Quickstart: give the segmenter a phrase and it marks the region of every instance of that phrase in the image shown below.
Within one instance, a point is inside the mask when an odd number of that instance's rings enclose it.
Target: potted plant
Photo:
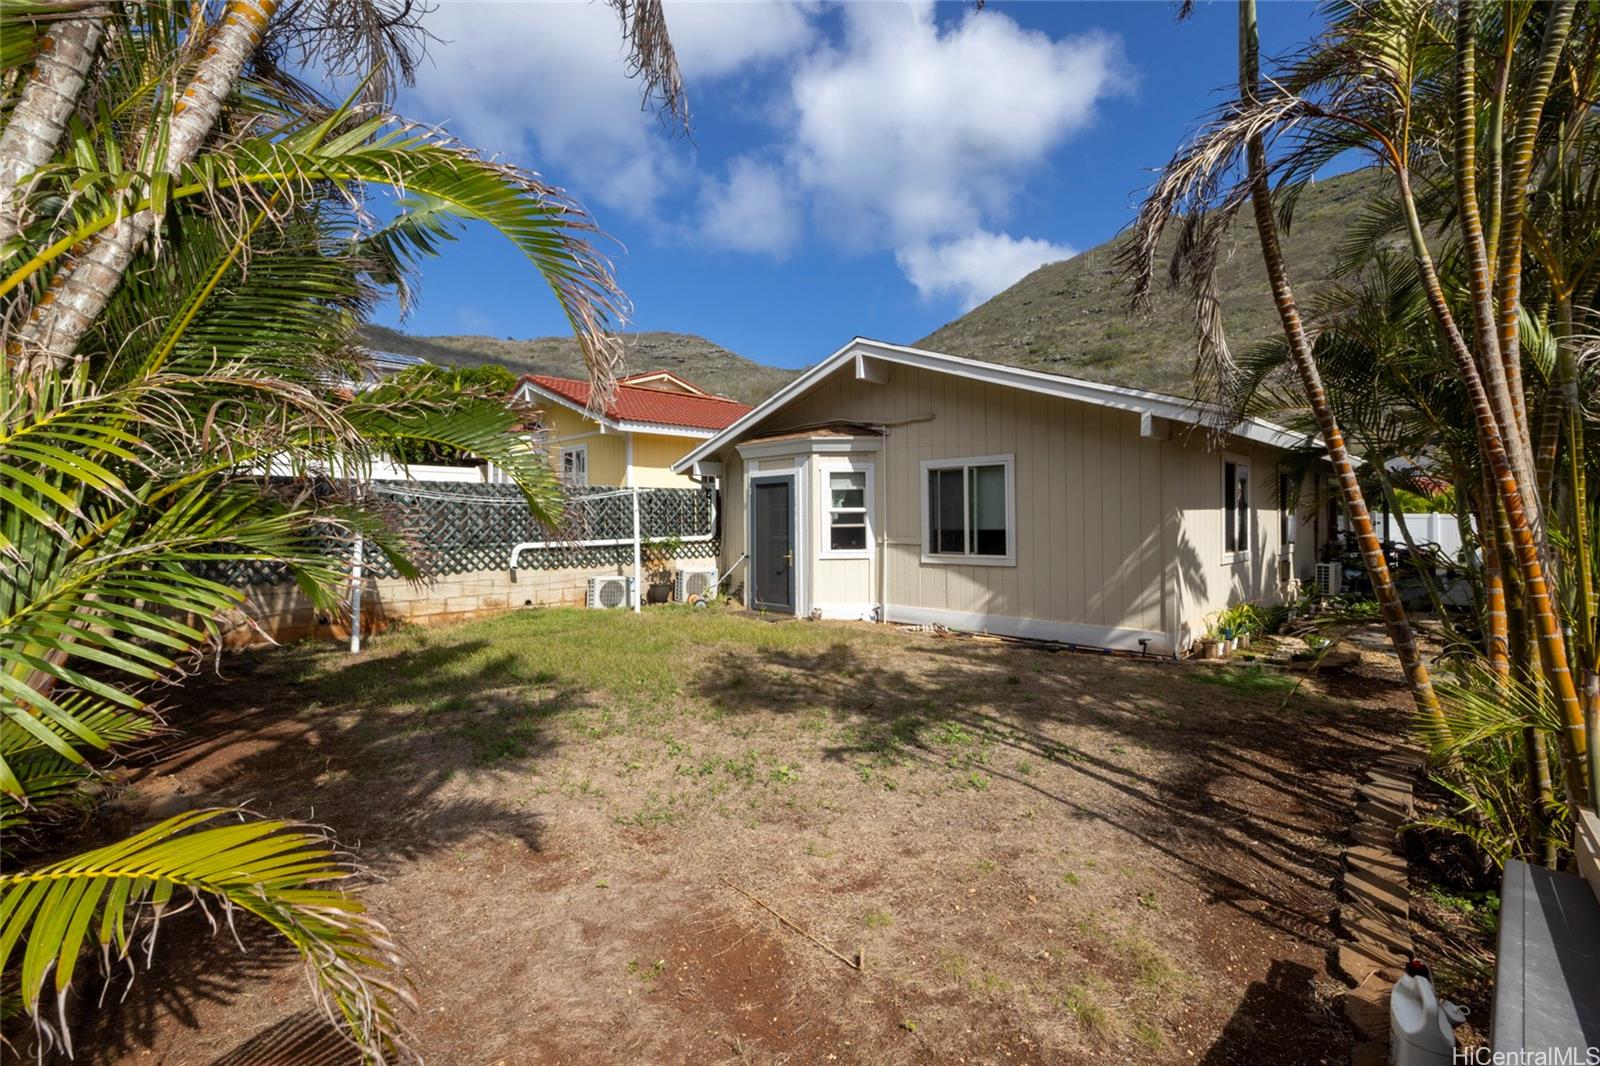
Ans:
[[[673,564],[683,544],[678,538],[663,538],[645,541],[641,546],[641,560],[645,573],[644,602],[651,604],[667,603],[672,599],[674,584]]]

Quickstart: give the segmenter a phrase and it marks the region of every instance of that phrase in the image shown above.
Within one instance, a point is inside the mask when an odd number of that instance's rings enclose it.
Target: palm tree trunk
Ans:
[[[1519,326],[1524,207],[1541,117],[1569,31],[1575,5],[1573,0],[1558,0],[1548,10],[1540,58],[1525,88],[1503,192],[1496,292],[1501,373],[1505,379],[1514,418],[1506,427],[1508,448],[1520,483],[1530,488],[1535,484],[1532,442],[1528,440],[1524,393],[1521,381]],[[1543,535],[1539,500],[1531,500],[1530,518]]]
[[[1405,160],[1394,154],[1389,157],[1397,178],[1400,203],[1405,213],[1414,256],[1433,315],[1446,336],[1447,344],[1472,404],[1478,443],[1509,525],[1511,547],[1528,614],[1536,630],[1539,658],[1564,723],[1562,756],[1570,797],[1587,797],[1587,727],[1584,712],[1569,665],[1565,639],[1545,575],[1540,542],[1533,528],[1520,484],[1477,365],[1452,315],[1425,239]]]
[[[1493,288],[1477,190],[1477,156],[1476,39],[1478,19],[1476,0],[1460,0],[1456,26],[1456,82],[1454,128],[1454,176],[1465,257],[1468,265],[1475,353],[1502,431],[1510,440],[1516,430],[1504,428],[1517,424],[1517,413],[1501,357]]]
[[[136,253],[154,229],[157,219],[152,209],[129,214],[96,237],[83,253],[75,256],[57,272],[19,337],[23,357],[32,363],[59,366],[70,360],[83,336],[104,309]],[[195,158],[247,62],[259,44],[281,0],[230,0],[206,47],[205,55],[167,122],[163,168],[173,175]],[[162,138],[150,137],[148,143],[159,144]]]
[[[1509,627],[1504,574],[1501,552],[1505,543],[1499,535],[1500,511],[1496,494],[1486,472],[1479,485],[1479,546],[1483,562],[1485,649],[1490,669],[1502,691],[1510,682]]]
[[[1420,714],[1442,731],[1447,729],[1439,701],[1377,536],[1352,461],[1320,375],[1288,277],[1273,209],[1264,142],[1259,136],[1251,139],[1247,148],[1252,207],[1275,305],[1288,342],[1292,361],[1321,432],[1325,449],[1337,476],[1346,513],[1354,530],[1384,623]],[[1240,0],[1240,95],[1247,107],[1257,100],[1259,81],[1259,52],[1255,0]]]
[[[0,139],[0,247],[12,240],[21,230],[21,195],[18,184],[45,164],[53,155],[88,77],[103,30],[107,7],[86,8],[80,15],[57,23],[41,38],[36,59]]]

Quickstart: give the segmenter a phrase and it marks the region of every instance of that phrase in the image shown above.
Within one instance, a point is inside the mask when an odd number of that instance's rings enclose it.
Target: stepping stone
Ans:
[[[1392,984],[1374,976],[1343,995],[1343,1005],[1345,1016],[1362,1036],[1375,1043],[1381,1042],[1385,1057],[1382,1062],[1387,1066],[1388,1041],[1390,1026],[1390,1003]]]
[[[1363,778],[1369,784],[1400,791],[1413,791],[1415,784],[1415,780],[1413,776],[1380,769],[1373,769],[1365,772]]]
[[[1409,932],[1392,921],[1363,912],[1346,904],[1340,908],[1338,919],[1340,928],[1350,939],[1371,949],[1391,953],[1403,959],[1409,959],[1412,947]]]
[[[1374,869],[1404,875],[1407,869],[1406,861],[1391,850],[1380,847],[1357,845],[1349,848],[1344,852],[1343,859],[1347,868]]]
[[[1401,921],[1401,917],[1359,895],[1346,891],[1340,910],[1354,917],[1358,917],[1381,926],[1394,925]]]
[[[1350,838],[1354,845],[1392,851],[1398,842],[1398,835],[1393,827],[1367,822],[1357,822],[1351,827]]]
[[[1388,827],[1396,830],[1411,819],[1409,813],[1404,810],[1382,802],[1370,800],[1359,802],[1356,809],[1358,819]]]
[[[1357,796],[1361,799],[1385,804],[1410,813],[1414,803],[1412,790],[1408,788],[1397,789],[1382,785],[1366,783],[1357,787]]]
[[[1409,918],[1409,890],[1404,882],[1397,883],[1390,879],[1364,871],[1353,870],[1347,872],[1344,879],[1344,888],[1346,896],[1355,902],[1365,904],[1381,912],[1391,914],[1403,921]]]
[[[1335,958],[1337,969],[1354,985],[1359,986],[1376,975],[1381,975],[1392,984],[1404,971],[1404,962],[1389,953],[1378,951],[1356,944],[1340,944]]]

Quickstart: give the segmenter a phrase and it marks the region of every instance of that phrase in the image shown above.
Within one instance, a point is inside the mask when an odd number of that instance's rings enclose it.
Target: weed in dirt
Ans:
[[[666,970],[666,964],[664,960],[657,960],[648,966],[642,965],[638,959],[632,959],[627,966],[627,972],[645,983],[653,983]]]
[[[1138,904],[1144,909],[1156,912],[1160,912],[1162,908],[1156,893],[1152,890],[1138,893],[1137,898]]]
[[[893,925],[893,916],[885,909],[871,909],[863,917],[863,924],[869,929],[877,930]]]
[[[817,843],[816,841],[808,841],[805,846],[804,850],[804,854],[809,857],[820,858],[832,858],[838,853],[836,848],[826,847]]]
[[[1142,1046],[1151,1051],[1161,1051],[1165,1046],[1166,1040],[1163,1032],[1160,1028],[1148,1021],[1142,1019],[1135,1022],[1132,1033],[1135,1040]]]
[[[1266,670],[1258,666],[1240,667],[1227,666],[1218,668],[1197,670],[1190,675],[1196,680],[1206,684],[1225,686],[1252,694],[1262,694],[1279,693],[1294,688],[1298,682],[1296,678],[1280,672]]]
[[[971,790],[981,792],[987,791],[990,787],[992,778],[975,770],[970,772],[965,780],[964,785]]]
[[[1082,880],[1078,874],[1069,870],[1061,875],[1061,879],[1064,884],[1073,887],[1081,886]]]
[[[1486,934],[1494,934],[1498,931],[1500,906],[1499,894],[1493,889],[1478,891],[1454,891],[1436,884],[1426,884],[1421,893],[1434,904],[1469,920]]]
[[[1015,767],[1015,771],[1019,777],[1028,777],[1032,775],[1034,769],[1032,763],[1026,760],[1019,760]]]
[[[970,969],[970,961],[963,955],[955,952],[941,951],[939,957],[939,969],[958,981],[964,980]]]
[[[1107,1010],[1098,1000],[1093,992],[1086,984],[1076,983],[1067,988],[1060,998],[1059,1007],[1075,1019],[1080,1027],[1090,1034],[1101,1034],[1109,1028],[1110,1016]]]
[[[1123,938],[1116,943],[1116,947],[1125,953],[1136,974],[1138,984],[1145,988],[1158,989],[1167,987],[1179,977],[1180,973],[1167,956],[1143,938],[1134,935]]]

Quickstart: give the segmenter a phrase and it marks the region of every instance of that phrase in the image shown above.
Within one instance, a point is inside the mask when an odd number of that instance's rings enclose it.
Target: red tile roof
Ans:
[[[613,421],[649,423],[715,431],[725,429],[751,410],[750,406],[728,398],[708,395],[694,395],[618,383],[612,402],[604,414]],[[591,387],[587,381],[540,375],[525,375],[523,380],[541,390],[559,397],[580,408],[587,407]]]

